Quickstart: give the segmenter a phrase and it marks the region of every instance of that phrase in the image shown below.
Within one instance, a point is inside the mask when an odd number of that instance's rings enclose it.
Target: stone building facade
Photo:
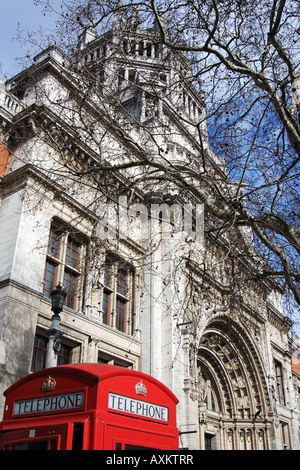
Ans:
[[[189,84],[190,64],[185,56],[173,54],[155,42],[155,28],[144,30],[134,14],[128,18],[121,14],[115,18],[111,31],[99,36],[92,30],[85,31],[78,48],[76,68],[57,47],[50,47],[37,56],[33,65],[0,87],[1,136],[0,169],[0,352],[1,392],[21,377],[45,366],[51,312],[50,291],[60,283],[67,291],[66,303],[61,316],[62,335],[57,364],[72,362],[107,362],[140,370],[159,379],[177,395],[180,447],[187,449],[280,449],[299,449],[299,399],[298,340],[291,335],[291,322],[284,314],[280,286],[274,281],[254,281],[253,273],[261,261],[256,255],[250,231],[232,226],[223,236],[215,232],[209,215],[192,190],[184,191],[179,178],[154,180],[151,173],[166,161],[193,183],[188,171],[203,172],[203,191],[232,191],[235,185],[228,178],[224,161],[212,152],[207,139],[204,95]],[[184,208],[194,223],[190,234],[181,228],[177,212]],[[156,166],[131,164],[133,156],[138,162],[154,160]]]

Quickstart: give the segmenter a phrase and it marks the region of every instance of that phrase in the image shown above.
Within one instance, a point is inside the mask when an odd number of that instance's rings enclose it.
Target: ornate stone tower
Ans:
[[[111,30],[101,36],[97,37],[94,29],[87,29],[83,35],[79,46],[81,65],[84,71],[91,74],[92,80],[96,80],[100,100],[102,95],[116,107],[119,119],[126,118],[126,126],[129,122],[137,129],[141,128],[150,130],[155,137],[157,145],[174,148],[177,141],[178,160],[183,161],[182,132],[188,133],[196,138],[194,143],[196,147],[200,132],[203,139],[202,145],[207,149],[206,134],[206,118],[204,96],[201,90],[197,90],[191,84],[190,80],[192,76],[191,64],[185,54],[171,51],[160,43],[158,26],[154,23],[151,28],[147,28],[142,25],[135,9],[129,15],[123,10],[115,14]],[[188,151],[187,164],[192,160],[191,147]]]

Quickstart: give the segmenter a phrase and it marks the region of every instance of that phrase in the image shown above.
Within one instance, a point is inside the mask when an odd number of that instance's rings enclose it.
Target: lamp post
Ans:
[[[51,327],[47,331],[49,338],[45,368],[57,366],[57,353],[59,352],[61,345],[59,340],[61,335],[64,334],[60,328],[60,317],[59,315],[63,308],[66,296],[66,292],[61,285],[57,285],[56,289],[52,290],[50,294],[51,300],[51,309],[54,313],[51,320]]]

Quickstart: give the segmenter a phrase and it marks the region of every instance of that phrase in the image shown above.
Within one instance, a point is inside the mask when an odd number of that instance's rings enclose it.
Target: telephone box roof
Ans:
[[[128,376],[140,378],[144,378],[159,388],[173,400],[175,404],[178,403],[178,399],[171,391],[171,390],[162,383],[153,377],[142,372],[114,365],[94,363],[80,363],[76,364],[71,364],[54,367],[41,370],[28,375],[22,378],[5,390],[4,395],[7,396],[9,395],[20,386],[37,378],[52,374],[64,376],[69,375],[88,378],[96,382],[100,382],[116,376]]]

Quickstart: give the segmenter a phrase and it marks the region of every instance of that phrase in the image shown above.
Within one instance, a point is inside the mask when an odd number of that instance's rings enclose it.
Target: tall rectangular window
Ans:
[[[56,284],[56,280],[57,266],[59,265],[50,260],[48,260],[47,259],[45,268],[44,285],[44,294],[49,297],[51,292]]]
[[[124,267],[124,263],[121,261],[107,258],[104,265],[103,276],[102,310],[102,321],[106,324],[126,333],[132,334],[132,321],[133,287],[133,270]]]
[[[73,272],[66,269],[65,268],[64,276],[64,280],[63,284],[64,288],[67,293],[65,304],[70,308],[74,308],[74,307],[77,291],[78,274]]]
[[[40,335],[36,335],[35,337],[31,368],[32,371],[37,371],[42,369],[45,368],[47,350],[48,346],[48,339],[45,337]]]
[[[61,239],[62,234],[60,231],[56,231],[53,229],[51,229],[49,239],[48,249],[48,253],[56,258],[58,258]]]
[[[79,265],[80,255],[80,249],[81,245],[77,242],[71,238],[69,237],[67,241],[67,243],[66,264],[73,268],[78,269]]]
[[[103,322],[107,325],[111,325],[111,310],[113,294],[113,278],[112,274],[113,270],[113,265],[108,262],[106,262],[104,266],[104,270],[103,283],[104,284],[102,302],[103,318]]]
[[[274,362],[275,374],[276,383],[278,400],[280,404],[285,405],[284,383],[283,378],[283,372],[281,363],[275,360]]]
[[[127,272],[125,271],[119,270],[117,276],[117,290],[118,294],[120,294],[124,296],[126,295],[126,290]]]
[[[45,269],[44,282],[44,294],[49,297],[52,290],[59,284],[63,285],[67,293],[65,305],[71,308],[76,308],[79,291],[79,283],[82,269],[81,264],[82,244],[67,230],[61,230],[56,222],[52,224],[50,232]]]
[[[125,332],[126,328],[126,309],[127,301],[122,300],[124,299],[117,298],[116,311],[116,328],[121,331]]]
[[[110,302],[110,293],[106,291],[104,291],[103,294],[103,306],[102,304],[103,312],[103,323],[109,325],[109,320]]]

